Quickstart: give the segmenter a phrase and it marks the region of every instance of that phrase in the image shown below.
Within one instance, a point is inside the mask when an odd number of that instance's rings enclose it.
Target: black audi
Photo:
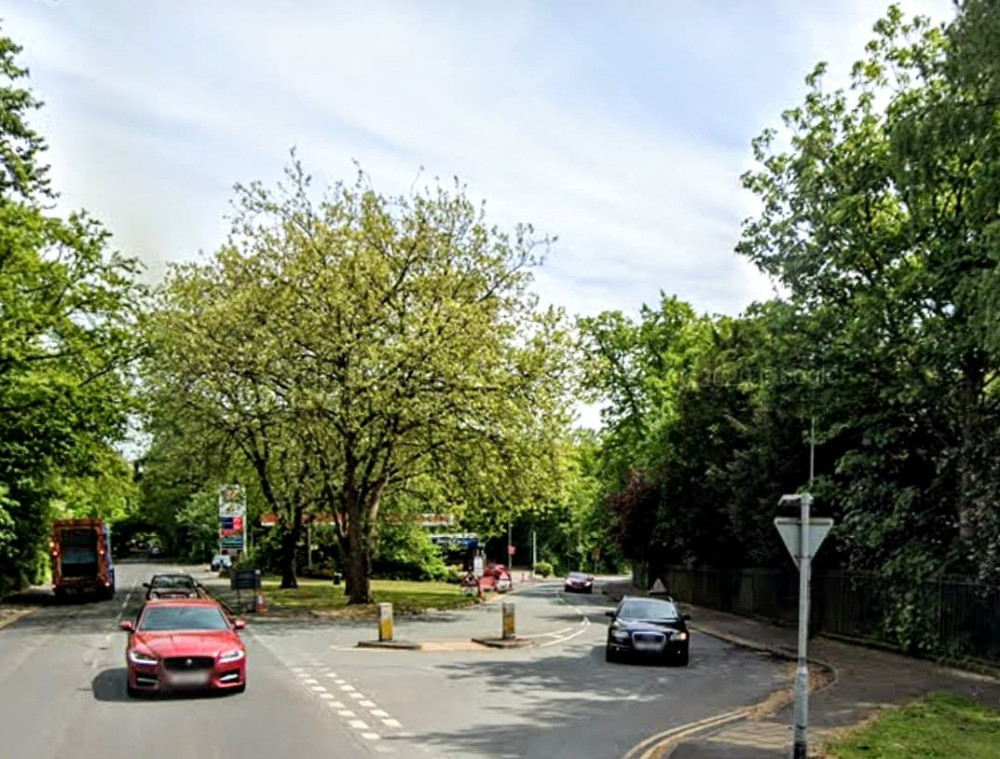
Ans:
[[[606,660],[610,662],[630,657],[654,658],[663,661],[671,661],[687,666],[689,659],[689,633],[686,622],[691,615],[681,613],[673,602],[659,599],[626,597],[620,603],[616,610],[606,612],[612,621],[609,627],[606,648]]]

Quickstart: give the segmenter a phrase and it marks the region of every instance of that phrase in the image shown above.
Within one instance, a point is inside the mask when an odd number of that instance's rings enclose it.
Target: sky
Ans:
[[[353,176],[357,160],[383,193],[406,193],[417,183],[459,177],[473,198],[486,200],[489,220],[503,227],[530,221],[540,233],[559,236],[535,282],[542,301],[584,316],[615,308],[633,314],[665,292],[690,302],[699,312],[733,314],[774,292],[769,282],[734,251],[742,220],[755,213],[757,201],[741,186],[740,175],[753,166],[750,141],[766,127],[779,126],[782,110],[802,103],[805,76],[820,59],[830,62],[829,86],[842,85],[887,5],[879,0],[654,0],[545,0],[490,3],[453,0],[142,0],[4,0],[0,13],[1,30],[25,48],[21,59],[31,70],[30,86],[46,105],[32,122],[49,141],[52,178],[64,210],[85,207],[113,232],[118,249],[143,261],[152,282],[171,264],[208,255],[224,241],[234,182],[277,181],[293,147],[320,185]],[[944,20],[952,17],[952,0],[902,0],[902,10]]]
[[[617,308],[632,313],[664,292],[677,295],[702,312],[734,314],[774,291],[761,274],[734,253],[742,220],[755,212],[756,200],[741,187],[740,174],[752,166],[750,141],[765,127],[778,125],[781,111],[802,102],[805,75],[819,59],[831,62],[831,86],[842,83],[886,7],[880,0],[708,0],[704,2],[579,0],[485,3],[440,0],[361,2],[318,0],[5,0],[0,12],[2,31],[23,46],[32,89],[46,104],[33,122],[49,141],[52,177],[65,209],[85,207],[111,228],[118,248],[144,261],[151,281],[160,278],[168,264],[209,254],[223,242],[234,182],[277,181],[293,146],[319,184],[352,177],[358,160],[380,191],[407,192],[416,183],[458,177],[475,199],[486,199],[488,219],[502,226],[531,221],[539,232],[559,236],[535,282],[542,300],[584,315]],[[902,1],[904,11],[950,18],[951,0]]]

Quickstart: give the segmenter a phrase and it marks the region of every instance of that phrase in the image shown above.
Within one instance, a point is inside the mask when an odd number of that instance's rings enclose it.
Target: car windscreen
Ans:
[[[673,621],[679,619],[679,615],[675,605],[670,602],[639,599],[625,601],[617,615],[620,619],[633,620],[654,620]]]
[[[165,606],[159,607],[147,608],[141,618],[137,629],[141,631],[152,632],[178,630],[225,630],[229,628],[224,616],[217,607],[207,606]]]
[[[577,572],[572,572],[569,576],[570,579],[585,580],[589,578],[589,576],[583,573]]]
[[[185,576],[155,576],[152,581],[151,586],[155,588],[183,588],[188,589],[194,587],[194,583],[192,578]]]

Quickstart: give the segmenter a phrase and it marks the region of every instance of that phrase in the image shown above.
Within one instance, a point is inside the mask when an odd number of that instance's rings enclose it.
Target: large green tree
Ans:
[[[483,213],[461,191],[438,188],[395,199],[374,192],[364,174],[352,185],[340,184],[317,200],[301,167],[293,162],[286,186],[273,190],[257,185],[239,188],[232,236],[209,264],[174,269],[151,321],[156,345],[154,381],[222,427],[229,425],[260,478],[275,465],[303,490],[285,493],[287,498],[318,499],[343,527],[350,599],[357,604],[371,600],[368,581],[373,537],[384,498],[392,492],[435,501],[445,492],[449,509],[486,528],[505,523],[520,511],[559,500],[565,483],[565,457],[560,454],[568,420],[569,338],[560,313],[540,309],[528,288],[545,243],[524,226],[509,234],[486,225]]]
[[[29,126],[27,117],[39,104],[21,83],[28,73],[15,62],[19,47],[0,34],[0,419],[0,493],[4,499],[0,521],[0,547],[14,560],[0,564],[0,590],[31,580],[48,527],[50,502],[55,498],[73,498],[116,469],[109,446],[124,436],[131,405],[130,363],[137,351],[133,318],[143,293],[134,280],[137,264],[110,250],[108,233],[82,211],[65,218],[52,214],[53,197],[40,158],[46,144]]]

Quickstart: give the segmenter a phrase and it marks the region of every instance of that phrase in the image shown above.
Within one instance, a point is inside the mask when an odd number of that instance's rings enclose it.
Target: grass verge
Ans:
[[[336,587],[329,581],[300,579],[298,589],[280,589],[278,580],[264,579],[263,586],[268,604],[278,609],[318,612],[326,616],[349,617],[367,617],[376,614],[374,605],[350,607],[342,585]],[[457,585],[440,582],[422,582],[379,580],[371,580],[371,589],[375,603],[392,602],[394,614],[410,614],[432,609],[444,610],[465,607],[478,604],[478,599],[463,595]]]
[[[835,759],[956,759],[996,759],[1000,750],[1000,713],[984,707],[972,700],[950,693],[935,693],[918,702],[885,713],[864,726],[825,745],[825,756]]]

